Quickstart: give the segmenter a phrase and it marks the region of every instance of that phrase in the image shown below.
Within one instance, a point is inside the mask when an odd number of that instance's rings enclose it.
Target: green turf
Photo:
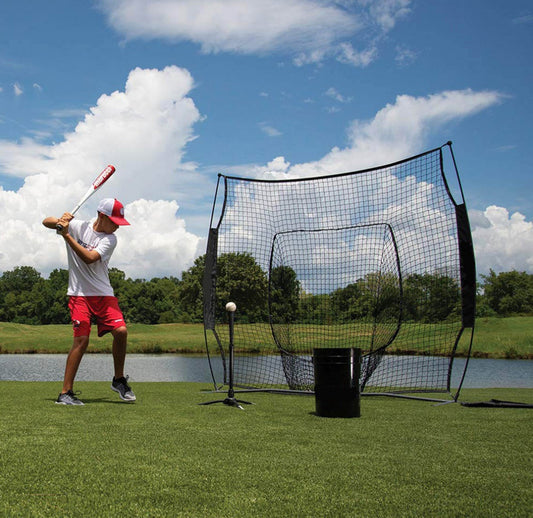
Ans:
[[[533,359],[533,317],[526,317],[488,318],[481,318],[476,320],[475,336],[473,352],[475,356],[479,357],[508,358],[508,359],[515,358]]]
[[[473,356],[492,358],[516,358],[533,359],[533,317],[511,317],[509,318],[485,318],[477,320],[474,338]],[[169,324],[155,325],[129,324],[129,343],[128,352],[133,353],[157,353],[161,352],[205,354],[204,330],[202,324]],[[35,326],[0,322],[0,353],[27,352],[52,353],[67,353],[71,345],[71,326],[64,325]],[[111,352],[111,336],[100,338],[92,337],[88,352]],[[414,351],[419,346],[415,343],[404,343],[400,340],[394,342],[391,350]],[[458,356],[464,356],[468,350],[470,334],[468,329],[459,343]],[[267,349],[251,345],[251,353],[272,352],[272,345]],[[216,342],[210,331],[207,337],[214,348]],[[421,326],[420,331],[422,338],[425,331]],[[415,333],[412,341],[417,342]]]
[[[58,383],[26,382],[0,382],[0,516],[13,517],[269,517],[444,517],[448,516],[519,517],[531,516],[533,497],[532,433],[533,410],[469,408],[456,404],[436,406],[432,403],[379,397],[361,399],[361,418],[331,419],[314,416],[314,397],[252,393],[238,396],[256,403],[243,411],[224,405],[201,406],[197,404],[226,396],[201,391],[208,385],[189,383],[136,383],[137,404],[120,403],[106,382],[77,382],[85,407],[66,407],[53,404],[58,388]],[[464,389],[460,400],[478,401],[493,398],[533,403],[533,389]]]

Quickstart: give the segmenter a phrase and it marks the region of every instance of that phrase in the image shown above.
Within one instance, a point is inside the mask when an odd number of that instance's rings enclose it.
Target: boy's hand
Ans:
[[[61,235],[64,236],[68,234],[68,224],[74,217],[71,213],[65,212],[58,220],[56,226],[56,233]]]
[[[67,235],[68,233],[69,223],[73,218],[70,214],[66,213],[58,220],[56,227],[58,235],[59,234],[63,236],[63,237]]]

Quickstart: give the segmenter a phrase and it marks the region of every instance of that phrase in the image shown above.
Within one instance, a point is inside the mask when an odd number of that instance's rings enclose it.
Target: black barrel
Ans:
[[[315,389],[316,415],[323,417],[360,417],[360,389],[359,382],[361,366],[361,349],[353,348],[314,348],[313,354]]]

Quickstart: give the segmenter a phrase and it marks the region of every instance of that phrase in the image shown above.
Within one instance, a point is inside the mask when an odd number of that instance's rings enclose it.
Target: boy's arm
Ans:
[[[100,254],[95,250],[89,250],[84,247],[73,238],[68,232],[68,222],[67,225],[62,228],[61,234],[67,243],[70,247],[86,264],[90,264],[100,260]]]
[[[90,264],[100,260],[100,254],[95,250],[88,250],[80,244],[68,233],[69,223],[73,218],[72,214],[65,212],[61,218],[50,217],[45,218],[42,223],[45,227],[56,230],[57,224],[60,223],[62,227],[61,234],[66,242],[70,247],[86,264]]]
[[[66,212],[59,218],[53,217],[53,216],[45,218],[42,222],[43,225],[48,228],[52,229],[56,229],[59,222],[67,222],[71,221],[74,217],[73,215],[67,212]]]
[[[57,224],[59,220],[59,218],[53,217],[46,217],[42,222],[42,224],[46,227],[51,229],[55,229]]]

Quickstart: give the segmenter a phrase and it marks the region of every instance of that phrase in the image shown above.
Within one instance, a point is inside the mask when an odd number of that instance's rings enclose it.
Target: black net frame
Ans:
[[[265,180],[219,175],[209,232],[203,287],[206,345],[210,366],[219,357],[223,367],[223,379],[212,381],[227,383],[228,329],[225,305],[230,299],[237,303],[234,332],[234,385],[242,389],[313,393],[314,385],[311,352],[314,347],[357,347],[363,351],[361,385],[362,395],[391,395],[404,397],[424,393],[451,393],[452,371],[459,341],[467,328],[471,330],[467,358],[452,398],[457,400],[465,375],[472,347],[475,319],[475,260],[465,200],[450,141],[443,146],[391,164],[349,173],[299,179]],[[454,199],[444,169],[444,150],[451,157],[459,192],[459,203]],[[216,345],[206,337],[212,331]],[[215,211],[220,211],[214,226]]]

